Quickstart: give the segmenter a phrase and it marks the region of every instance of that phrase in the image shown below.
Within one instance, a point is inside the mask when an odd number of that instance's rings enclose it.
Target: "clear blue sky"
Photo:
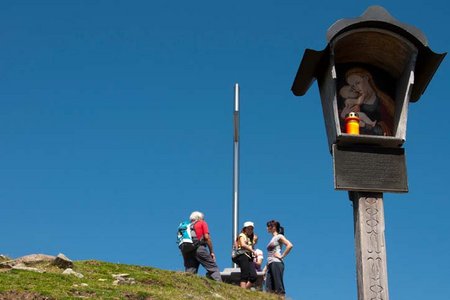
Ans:
[[[288,295],[293,299],[356,299],[356,290],[352,208],[346,192],[333,189],[332,161],[326,145],[326,137],[317,87],[313,86],[305,97],[294,97],[290,88],[305,48],[324,49],[326,31],[337,19],[360,16],[369,5],[380,4],[400,21],[417,26],[425,33],[433,50],[439,53],[449,51],[448,17],[450,13],[449,1],[379,1],[220,1],[34,1],[2,0],[0,9],[0,253],[15,257],[33,253],[57,254],[61,251],[74,260],[93,259],[150,266],[171,270],[182,270],[182,260],[175,242],[176,226],[194,210],[203,211],[209,224],[221,269],[230,266],[232,197],[233,89],[237,81],[241,86],[241,194],[240,221],[253,220],[263,249],[270,238],[263,225],[270,219],[279,219],[295,247],[287,259],[285,277]],[[450,293],[449,233],[450,229],[449,164],[450,97],[446,89],[450,81],[449,61],[447,57],[419,102],[410,105],[406,149],[409,189],[408,194],[384,194],[390,299],[446,299]]]

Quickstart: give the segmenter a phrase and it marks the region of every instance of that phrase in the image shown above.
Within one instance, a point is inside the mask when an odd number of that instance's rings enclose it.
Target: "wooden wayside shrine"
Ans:
[[[358,300],[389,300],[386,252],[383,192],[407,193],[408,189],[404,143],[406,139],[406,129],[409,103],[418,102],[446,54],[435,53],[429,48],[426,36],[418,28],[398,21],[380,6],[371,6],[360,17],[338,20],[327,31],[327,46],[321,51],[309,49],[305,50],[292,87],[293,95],[303,96],[314,81],[318,83],[329,148],[333,161],[335,189],[348,191],[353,207]],[[347,128],[354,128],[352,132],[346,132]],[[353,123],[347,124],[350,119]]]

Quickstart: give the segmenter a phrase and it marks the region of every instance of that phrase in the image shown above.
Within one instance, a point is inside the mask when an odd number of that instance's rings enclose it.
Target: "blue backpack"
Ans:
[[[200,244],[200,242],[197,237],[194,228],[194,226],[196,222],[191,223],[188,221],[186,221],[179,224],[178,228],[177,239],[177,243],[179,248],[183,254],[187,254],[191,253],[195,250],[197,249]]]

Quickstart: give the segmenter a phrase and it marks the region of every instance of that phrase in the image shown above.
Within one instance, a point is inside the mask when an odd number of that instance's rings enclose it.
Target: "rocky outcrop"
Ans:
[[[41,269],[33,267],[28,267],[23,263],[19,263],[12,266],[12,269],[19,270],[30,271],[40,273],[44,273],[45,271]]]
[[[115,280],[114,279],[113,285],[131,285],[136,284],[136,282],[134,278],[129,277],[129,274],[112,274],[112,276]]]
[[[2,255],[3,261],[0,262],[0,269],[14,269],[32,271],[40,272],[44,272],[42,269],[43,267],[51,265],[55,265],[62,269],[73,268],[73,262],[63,254],[61,253],[56,256],[54,256],[43,254],[34,254],[28,255],[14,259],[9,259],[5,256]]]
[[[30,267],[35,266],[33,265],[44,263],[51,263],[55,258],[55,256],[46,255],[44,254],[32,254],[30,255],[25,256],[15,259],[7,260],[0,262],[0,268],[5,268],[10,269],[17,265],[21,266]]]
[[[43,263],[48,262],[48,263],[52,262],[55,258],[55,256],[48,255],[44,254],[30,254],[32,255],[27,255],[16,259],[14,260],[18,263],[22,263],[26,265],[31,265],[39,263]]]
[[[7,261],[11,259],[6,256],[2,254],[0,254],[0,262]]]
[[[83,278],[84,276],[83,274],[76,272],[72,269],[70,268],[68,268],[64,270],[62,274],[67,275],[71,275],[75,276],[79,278]]]
[[[71,260],[64,255],[64,254],[61,253],[57,255],[57,257],[53,260],[52,264],[57,266],[62,269],[73,268],[73,264],[72,260]]]

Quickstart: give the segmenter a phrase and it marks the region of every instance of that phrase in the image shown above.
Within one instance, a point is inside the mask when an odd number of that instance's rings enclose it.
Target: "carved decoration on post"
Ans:
[[[350,194],[354,209],[355,231],[355,243],[357,258],[358,287],[359,299],[378,299],[389,300],[388,290],[387,269],[385,239],[384,233],[385,229],[383,202],[382,193],[359,193],[355,192]]]

